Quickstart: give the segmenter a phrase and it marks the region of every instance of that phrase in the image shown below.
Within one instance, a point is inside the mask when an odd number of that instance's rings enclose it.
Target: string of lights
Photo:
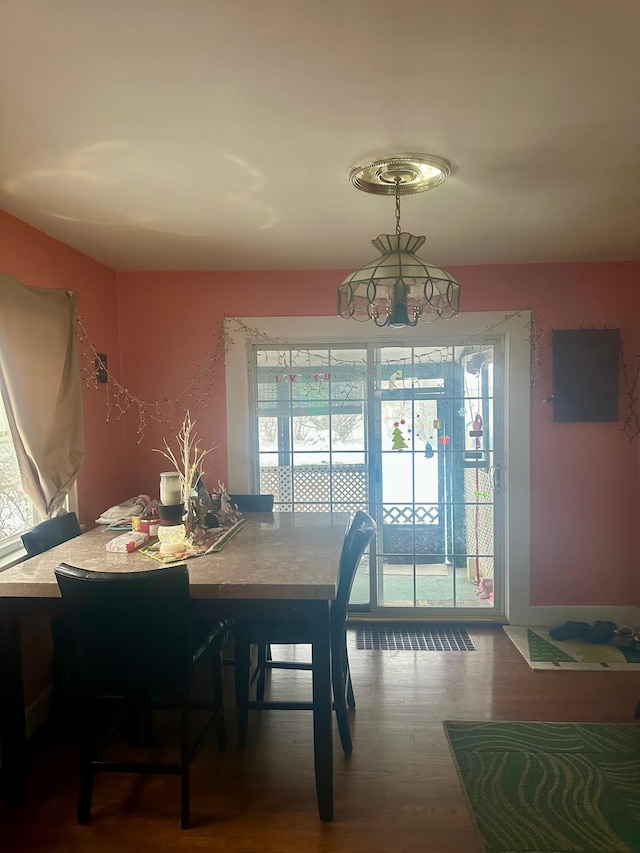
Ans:
[[[118,421],[132,409],[137,412],[138,424],[136,429],[137,443],[141,443],[151,420],[168,425],[173,429],[175,416],[182,422],[184,411],[202,404],[206,407],[213,395],[217,379],[217,367],[225,352],[225,339],[223,331],[224,317],[220,320],[212,335],[211,345],[193,375],[189,377],[185,386],[174,398],[144,400],[132,392],[115,377],[88,334],[82,317],[76,310],[74,318],[74,331],[79,344],[79,354],[81,377],[86,387],[100,390],[106,386],[105,403],[107,424],[113,418]]]
[[[219,376],[220,363],[232,344],[232,332],[240,332],[253,343],[261,343],[277,352],[276,365],[281,370],[280,381],[289,381],[298,375],[294,370],[316,370],[320,383],[333,367],[346,367],[353,371],[355,361],[336,357],[333,351],[330,358],[318,349],[291,348],[286,341],[267,335],[259,329],[247,325],[239,318],[223,315],[214,328],[210,345],[194,374],[188,378],[184,388],[173,398],[145,400],[134,393],[115,377],[90,337],[83,318],[76,310],[74,320],[75,333],[79,344],[81,375],[86,387],[100,390],[106,386],[105,403],[107,423],[113,418],[119,420],[132,410],[136,412],[138,421],[136,431],[138,445],[143,441],[150,421],[166,424],[172,429],[177,415],[181,421],[184,411],[199,405],[207,406],[213,396]],[[530,373],[531,388],[535,391],[539,388],[541,371],[540,363],[542,340],[547,334],[539,333],[532,309],[520,308],[504,315],[502,319],[476,334],[465,339],[464,345],[471,347],[486,343],[499,334],[500,327],[515,317],[522,316],[527,328],[531,354]],[[625,420],[625,430],[632,438],[640,432],[640,417],[634,412],[640,366],[634,377],[627,378],[628,372],[623,362],[625,381],[630,400],[628,416]],[[414,352],[405,360],[414,364],[441,363],[450,357],[450,346],[423,347],[418,355]],[[360,386],[355,377],[343,381],[342,394],[346,400],[350,395],[359,393]],[[403,357],[395,355],[394,362],[401,372],[403,364]],[[362,368],[366,368],[366,358],[362,357]]]
[[[626,406],[623,421],[623,430],[632,442],[640,433],[640,414],[638,411],[638,396],[640,377],[640,355],[635,355],[636,361],[635,371],[632,371],[626,361],[623,345],[621,340],[620,347],[620,356],[623,380],[623,384],[626,390],[627,398]]]

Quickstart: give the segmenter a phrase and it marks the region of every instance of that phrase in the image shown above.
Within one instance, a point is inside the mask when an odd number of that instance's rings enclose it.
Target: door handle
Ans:
[[[490,467],[490,476],[492,488],[495,494],[501,491],[502,480],[501,471],[501,464],[496,464]]]

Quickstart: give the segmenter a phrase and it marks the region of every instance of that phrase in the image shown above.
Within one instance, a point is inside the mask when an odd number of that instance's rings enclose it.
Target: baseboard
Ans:
[[[547,626],[551,627],[560,625],[569,620],[587,622],[591,624],[599,620],[608,620],[620,625],[640,626],[640,607],[628,606],[547,606],[538,607],[532,606],[529,610],[529,617],[528,626]]]
[[[440,622],[484,626],[500,626],[504,624],[515,624],[532,627],[556,626],[570,620],[587,622],[591,624],[599,620],[606,620],[614,622],[618,625],[630,625],[640,628],[640,607],[630,606],[544,606],[526,608],[527,618],[518,621],[496,616],[486,618],[466,617],[461,613],[451,617],[435,617],[425,614],[406,616],[353,611],[348,614],[348,625],[353,628],[359,624],[384,623],[436,623]]]
[[[495,626],[499,627],[509,622],[504,616],[495,616],[486,618],[466,617],[461,613],[454,616],[442,617],[436,617],[426,614],[404,616],[381,613],[349,612],[347,623],[349,627],[368,624],[408,624],[412,623],[419,624],[436,624],[440,623],[447,624],[459,624],[485,626],[490,627]]]

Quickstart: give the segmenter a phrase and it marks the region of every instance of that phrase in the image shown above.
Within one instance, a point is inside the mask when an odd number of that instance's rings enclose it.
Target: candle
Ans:
[[[182,489],[180,480],[180,476],[178,472],[163,472],[160,476],[160,500],[163,505],[176,505],[182,503]]]

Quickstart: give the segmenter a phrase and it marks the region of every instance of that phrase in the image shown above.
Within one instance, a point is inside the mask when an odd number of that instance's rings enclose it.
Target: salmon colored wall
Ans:
[[[627,362],[634,370],[640,350],[640,263],[515,265],[450,268],[461,283],[462,312],[533,308],[540,342],[539,381],[531,394],[531,605],[640,605],[638,558],[638,457],[640,438],[632,443],[617,423],[554,424],[552,405],[543,401],[551,392],[551,331],[555,329],[601,326],[621,328]],[[222,316],[318,316],[335,314],[336,288],[348,271],[133,273],[118,273],[119,312],[124,380],[132,393],[147,400],[176,399],[184,390],[214,347]],[[136,434],[137,418],[130,416],[125,425],[127,493],[150,492],[157,497],[158,474],[168,466],[152,449],[162,446],[163,437],[172,435],[169,426],[151,421],[142,442]],[[207,480],[226,479],[226,418],[224,368],[221,356],[201,386],[212,387],[214,396],[204,405],[189,403],[192,415],[200,419],[197,428],[203,446],[219,445],[206,465]],[[179,426],[190,394],[185,394],[176,408],[175,424]],[[621,418],[625,411],[625,395],[621,393]]]
[[[13,277],[30,286],[71,289],[79,293],[78,310],[100,351],[109,353],[109,365],[120,371],[117,320],[116,276],[109,269],[0,210],[0,272]],[[124,490],[124,473],[122,429],[105,424],[104,389],[84,388],[83,401],[85,436],[85,462],[78,479],[79,521],[92,528],[99,513],[107,506],[119,501]],[[52,652],[49,621],[46,617],[33,616],[26,620],[22,630],[25,700],[28,705],[38,698],[49,685]]]
[[[107,352],[110,366],[118,374],[120,370],[116,275],[106,267],[0,210],[0,271],[30,286],[71,289],[79,293],[78,311],[100,352]],[[85,463],[78,479],[79,515],[80,521],[90,527],[103,509],[121,500],[125,486],[122,425],[106,425],[105,386],[84,388],[83,399],[85,438]],[[79,354],[84,347],[77,342]]]
[[[183,396],[176,411],[175,426],[179,429],[186,406],[198,421],[196,428],[202,447],[217,447],[206,460],[205,473],[212,489],[218,478],[227,481],[226,419],[224,357],[219,334],[222,316],[317,315],[330,313],[335,301],[335,292],[330,296],[332,274],[324,272],[283,272],[266,271],[249,273],[127,273],[118,275],[122,353],[126,385],[132,394],[147,401],[175,400],[198,375],[198,368],[218,353],[213,374],[205,373],[204,382],[193,386],[194,393]],[[164,437],[170,438],[172,432],[168,425],[149,419],[142,442],[136,432],[138,420],[133,412],[126,419],[126,467],[128,474],[128,494],[146,493],[158,498],[159,473],[171,465],[152,448],[162,448]],[[200,386],[213,388],[213,396],[200,406],[194,403]]]
[[[634,371],[640,350],[640,263],[517,265],[451,268],[462,284],[462,311],[534,309],[540,344],[539,380],[531,395],[531,604],[536,605],[622,605],[640,603],[638,560],[640,552],[638,475],[640,438],[630,442],[620,424],[555,424],[552,406],[543,401],[551,392],[551,333],[553,329],[604,326],[621,328],[627,365]],[[209,482],[227,478],[224,364],[220,348],[214,368],[197,373],[217,346],[222,316],[334,316],[337,285],[348,271],[167,273],[115,273],[0,210],[0,270],[30,285],[72,288],[80,293],[79,309],[92,342],[109,356],[109,368],[135,396],[147,401],[179,398],[173,425],[179,426],[187,404],[199,422],[197,428],[203,446],[218,445],[205,467]],[[88,387],[84,394],[86,461],[79,479],[80,519],[90,525],[103,508],[142,491],[157,497],[159,474],[168,464],[154,451],[173,430],[147,413],[144,434],[137,432],[139,423],[135,406],[119,420],[114,416],[106,423],[105,390]],[[195,404],[202,387],[213,390],[207,403]],[[621,393],[621,418],[625,412],[625,394]]]
[[[531,265],[488,268],[467,268],[463,272],[474,285],[465,289],[464,310],[496,310],[522,303],[534,308],[540,343],[539,383],[531,395],[531,605],[627,605],[640,603],[637,536],[638,498],[638,438],[632,443],[622,429],[623,423],[553,423],[553,404],[543,402],[552,392],[551,339],[553,329],[604,327],[620,328],[625,358],[632,371],[636,369],[639,343],[639,263]],[[630,401],[621,387],[620,418],[624,418]]]

